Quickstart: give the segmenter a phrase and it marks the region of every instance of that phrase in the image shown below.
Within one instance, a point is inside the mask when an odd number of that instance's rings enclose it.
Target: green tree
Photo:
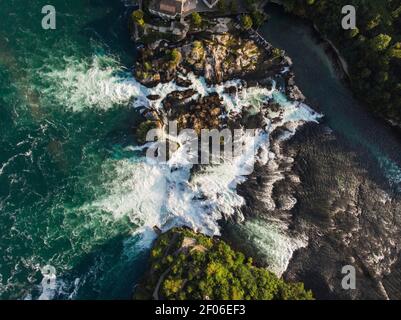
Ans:
[[[248,15],[245,15],[241,16],[241,23],[242,27],[246,30],[248,30],[252,28],[253,24],[252,18]]]
[[[248,10],[251,11],[253,10],[256,3],[256,0],[245,0],[245,5]]]
[[[180,62],[182,58],[181,52],[177,49],[176,48],[172,50],[170,56],[170,62],[173,66],[177,66]]]
[[[195,12],[194,11],[191,15],[191,20],[194,26],[196,27],[200,27],[202,23],[202,18],[199,13]]]
[[[265,15],[260,11],[256,11],[255,9],[251,14],[252,22],[253,20],[253,25],[256,27],[260,27],[263,23],[265,20]]]
[[[396,43],[392,48],[391,47],[390,54],[391,58],[401,59],[401,42]]]
[[[361,76],[362,78],[366,78],[370,77],[370,76],[372,73],[370,69],[366,68],[364,68],[361,72]]]
[[[349,30],[348,35],[348,37],[352,39],[353,38],[354,38],[359,35],[359,31],[360,32],[358,28],[353,29]]]
[[[136,296],[142,298],[151,297],[155,287],[163,273],[165,278],[162,282],[159,296],[164,299],[221,299],[225,300],[232,299],[236,300],[249,299],[267,300],[276,299],[313,299],[312,293],[304,288],[302,283],[287,283],[266,269],[254,266],[251,258],[246,259],[243,253],[234,250],[225,242],[192,232],[186,229],[173,229],[159,237],[152,250],[150,271],[146,278],[146,283],[140,286]],[[193,246],[183,248],[183,239],[189,239]],[[172,257],[167,259],[162,257]]]
[[[379,34],[371,40],[371,45],[373,50],[378,51],[378,52],[386,50],[389,46],[391,42],[392,39],[391,36],[384,34]]]
[[[312,293],[310,291],[306,291],[303,284],[302,283],[298,283],[292,284],[290,285],[283,282],[281,283],[280,283],[278,296],[280,300],[309,300],[313,299]]]
[[[367,22],[366,27],[367,30],[371,30],[379,26],[381,21],[381,17],[380,15],[376,15],[375,17]]]
[[[217,2],[217,7],[220,12],[225,12],[226,8],[227,8],[227,4],[226,4],[225,0],[219,0],[218,4]]]
[[[180,291],[181,287],[182,287],[183,281],[182,279],[167,279],[163,282],[163,286],[162,289],[165,296],[173,296]]]
[[[286,10],[292,13],[311,20],[318,28],[322,34],[333,42],[347,61],[353,82],[353,91],[363,102],[379,115],[401,124],[401,97],[396,85],[401,82],[401,47],[391,44],[392,40],[400,41],[401,37],[400,19],[401,15],[401,0],[380,1],[376,0],[324,0],[314,1],[313,6],[309,0],[282,0]],[[346,4],[356,5],[358,10],[358,23],[359,29],[344,31],[339,23],[341,8]],[[386,108],[382,107],[384,101],[388,101]]]
[[[131,15],[133,22],[140,26],[144,26],[145,23],[144,18],[144,14],[142,10],[138,9],[138,10],[133,11],[132,15]]]

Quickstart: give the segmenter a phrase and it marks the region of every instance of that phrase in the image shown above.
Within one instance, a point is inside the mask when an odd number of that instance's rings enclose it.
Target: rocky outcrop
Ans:
[[[205,128],[221,128],[227,125],[232,128],[244,125],[244,118],[239,122],[233,117],[227,117],[227,112],[217,94],[211,94],[206,97],[201,97],[192,87],[191,81],[183,76],[191,72],[200,77],[204,77],[208,83],[213,84],[232,79],[246,79],[249,85],[261,85],[271,88],[273,82],[265,79],[282,74],[282,82],[290,98],[294,100],[303,101],[304,97],[295,84],[293,72],[288,73],[292,63],[290,59],[280,50],[267,50],[252,39],[248,33],[235,30],[219,34],[196,34],[178,43],[173,43],[163,40],[156,41],[145,46],[140,49],[135,71],[136,78],[143,84],[147,86],[153,86],[161,82],[168,82],[173,80],[178,85],[187,89],[170,93],[162,102],[164,116],[167,121],[176,120],[180,129],[193,128],[198,133]],[[234,86],[225,89],[225,93],[231,95],[237,95],[238,87]],[[151,120],[162,124],[161,114],[152,114]],[[147,97],[151,101],[161,98],[155,95]],[[145,118],[149,121],[149,114],[145,114]]]
[[[309,245],[295,253],[285,275],[286,279],[299,280],[303,279],[310,288],[322,299],[400,299],[400,294],[396,284],[398,277],[392,275],[397,273],[396,263],[400,261],[401,243],[401,221],[398,213],[401,207],[401,197],[396,193],[390,191],[387,186],[377,182],[382,180],[375,175],[373,168],[368,167],[369,160],[363,163],[349,150],[339,143],[333,134],[328,134],[324,127],[312,125],[303,129],[299,136],[289,143],[287,152],[295,158],[294,169],[301,183],[297,184],[287,181],[298,200],[296,207],[292,214],[292,228],[297,232],[306,234],[309,239]],[[341,271],[345,265],[352,265],[356,271],[356,290],[344,290],[341,283],[344,276]]]
[[[289,98],[293,100],[302,102],[305,101],[306,98],[305,97],[301,91],[295,83],[295,74],[292,72],[288,72],[286,78],[286,94]]]
[[[203,76],[210,83],[214,83],[254,74],[265,77],[280,72],[283,67],[289,63],[282,57],[277,57],[258,44],[246,33],[242,33],[237,30],[229,33],[217,34],[197,34],[178,43],[174,44],[163,41],[147,45],[140,49],[139,54],[139,58],[136,65],[135,72],[137,79],[146,85],[151,86],[158,82],[167,82],[172,80],[181,81],[177,76],[177,72],[187,73],[191,71],[199,76]],[[171,56],[173,50],[179,52],[180,58],[176,62]]]
[[[214,94],[196,99],[185,103],[185,100],[177,99],[177,95],[180,96],[183,94],[172,93],[169,98],[168,96],[163,103],[164,107],[168,114],[169,118],[177,120],[178,129],[180,130],[188,128],[193,128],[199,135],[202,129],[218,129],[226,122],[219,116],[226,112],[218,95]]]

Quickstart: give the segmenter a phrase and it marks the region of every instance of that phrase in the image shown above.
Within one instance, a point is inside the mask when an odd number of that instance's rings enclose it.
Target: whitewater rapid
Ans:
[[[123,149],[132,156],[108,158],[102,166],[103,177],[108,177],[102,183],[103,193],[98,195],[94,201],[86,203],[77,209],[80,213],[93,216],[93,212],[104,212],[99,218],[103,220],[116,220],[128,218],[133,226],[132,236],[138,236],[142,239],[135,244],[135,250],[148,249],[156,235],[152,227],[157,226],[164,231],[176,226],[188,226],[197,231],[210,235],[220,235],[219,220],[224,219],[232,219],[241,222],[268,263],[271,270],[280,276],[285,270],[294,250],[306,245],[307,238],[294,238],[286,232],[286,226],[273,222],[267,225],[257,221],[245,221],[240,209],[244,204],[244,198],[237,193],[236,187],[247,179],[247,169],[256,161],[275,171],[277,156],[270,149],[270,134],[278,127],[285,125],[289,132],[286,139],[296,132],[297,127],[307,122],[318,121],[320,115],[302,103],[288,101],[286,97],[275,85],[270,89],[258,86],[248,87],[239,79],[215,85],[208,85],[204,78],[191,74],[179,76],[192,82],[189,88],[197,92],[191,99],[217,93],[229,114],[239,114],[245,107],[249,112],[249,106],[256,113],[269,101],[273,100],[281,106],[279,112],[270,112],[264,120],[264,127],[257,130],[255,136],[242,136],[243,142],[250,148],[244,153],[231,159],[223,159],[222,164],[202,167],[196,174],[191,174],[192,165],[186,159],[184,148],[179,148],[170,160],[165,163],[156,163],[143,156],[143,151],[147,147],[132,145]],[[152,107],[162,111],[162,101],[169,93],[189,89],[180,86],[173,82],[159,84],[152,88],[147,88],[134,79],[129,71],[122,68],[112,56],[94,56],[91,61],[77,61],[66,59],[66,67],[62,70],[54,70],[41,76],[55,84],[46,94],[66,106],[72,112],[81,112],[91,110],[98,112],[104,112],[117,107],[148,108]],[[235,93],[226,93],[225,88],[237,88]],[[158,95],[159,99],[150,101],[147,95]],[[179,135],[183,146],[185,138]],[[266,194],[267,202],[272,195]]]

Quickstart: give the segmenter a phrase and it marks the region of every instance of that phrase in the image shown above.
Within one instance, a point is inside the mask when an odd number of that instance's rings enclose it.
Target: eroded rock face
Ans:
[[[202,129],[217,129],[222,127],[223,123],[225,123],[224,119],[218,118],[221,114],[226,112],[224,107],[221,102],[220,98],[216,93],[193,101],[189,101],[188,103],[178,106],[172,107],[169,114],[170,118],[177,120],[178,129],[193,128],[199,135]],[[168,100],[164,104],[171,106]]]
[[[292,225],[295,230],[307,234],[309,241],[308,247],[299,250],[294,256],[285,275],[290,279],[304,279],[307,285],[321,298],[362,299],[375,299],[400,298],[400,293],[392,283],[397,279],[390,276],[395,272],[393,267],[399,258],[401,247],[401,218],[399,214],[401,207],[401,199],[399,195],[392,193],[387,186],[376,183],[376,177],[371,174],[372,170],[365,163],[361,163],[350,150],[346,150],[332,136],[324,133],[317,127],[307,133],[308,140],[294,139],[287,150],[296,157],[295,171],[299,175],[301,184],[296,187],[295,192],[298,203],[294,212]],[[356,270],[356,290],[344,290],[341,285],[341,281],[344,276],[341,272],[344,265],[353,265]]]
[[[271,221],[278,221],[282,224],[288,226],[287,234],[295,237],[302,235],[308,239],[306,247],[296,250],[284,275],[287,280],[304,282],[307,288],[311,288],[318,299],[401,299],[399,288],[400,283],[401,221],[401,197],[386,186],[375,182],[384,180],[373,175],[373,165],[368,167],[369,160],[363,163],[332,134],[327,132],[322,125],[310,124],[302,128],[290,141],[283,144],[271,139],[275,159],[264,166],[257,166],[253,174],[238,188],[241,195],[247,200],[242,210],[246,216],[262,218]],[[342,269],[347,264],[356,268],[356,290],[343,290],[341,283],[343,278]]]

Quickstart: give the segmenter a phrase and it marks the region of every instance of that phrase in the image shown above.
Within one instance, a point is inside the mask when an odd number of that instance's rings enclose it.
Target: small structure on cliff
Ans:
[[[178,17],[182,17],[192,12],[196,11],[197,3],[198,5],[198,0],[154,0],[149,2],[149,11],[153,14],[157,15],[163,18],[174,19]]]
[[[160,17],[168,19],[182,18],[193,12],[200,12],[209,11],[215,7],[219,0],[151,0],[149,3],[149,12]]]

